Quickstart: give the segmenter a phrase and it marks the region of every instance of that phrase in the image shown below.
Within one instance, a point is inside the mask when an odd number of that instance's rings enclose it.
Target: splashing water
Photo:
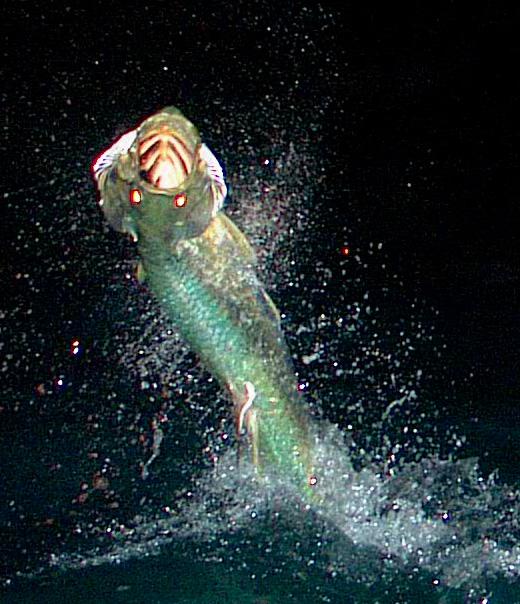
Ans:
[[[420,577],[426,585],[429,581],[441,594],[443,589],[462,590],[475,597],[471,601],[481,601],[488,581],[497,577],[517,579],[520,572],[520,548],[510,543],[518,517],[518,495],[479,476],[475,460],[465,460],[457,463],[431,458],[406,466],[394,476],[386,477],[371,466],[355,472],[347,454],[344,436],[337,428],[324,422],[316,427],[315,446],[322,503],[310,510],[287,485],[275,479],[260,480],[248,463],[242,461],[238,472],[235,453],[230,450],[221,458],[217,467],[198,478],[190,491],[181,498],[164,507],[159,514],[130,528],[121,526],[93,550],[79,554],[50,555],[50,566],[61,569],[77,569],[156,555],[187,542],[197,542],[199,559],[240,567],[251,553],[245,553],[252,543],[263,552],[278,548],[281,556],[294,556],[303,573],[311,565],[315,574],[336,579],[345,578],[351,585],[376,583],[381,579],[395,590],[404,577]],[[237,541],[245,554],[233,556]],[[510,519],[505,517],[503,506],[507,501]],[[284,543],[280,545],[280,532],[284,532]],[[273,531],[273,522],[280,524]]]

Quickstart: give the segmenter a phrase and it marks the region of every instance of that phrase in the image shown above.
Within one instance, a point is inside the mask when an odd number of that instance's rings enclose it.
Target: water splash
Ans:
[[[285,540],[278,555],[296,557],[301,569],[311,566],[324,575],[344,578],[353,583],[400,582],[405,577],[421,576],[438,588],[439,594],[447,588],[475,595],[474,603],[485,591],[487,582],[498,577],[518,580],[520,573],[520,553],[514,532],[520,518],[518,494],[496,484],[492,476],[486,480],[479,474],[475,460],[452,462],[430,458],[408,465],[390,478],[371,466],[356,472],[347,454],[344,435],[335,427],[322,421],[316,428],[315,441],[321,502],[312,508],[302,502],[282,479],[271,476],[260,478],[249,464],[243,462],[237,471],[235,451],[229,450],[214,470],[202,474],[194,483],[193,489],[130,529],[123,527],[104,536],[91,552],[50,556],[50,566],[62,570],[116,563],[160,554],[172,547],[179,548],[181,543],[197,542],[200,560],[234,563],[234,549],[238,541],[244,551],[254,543],[268,549],[273,549],[283,531]],[[273,530],[273,522],[279,522],[278,530]]]

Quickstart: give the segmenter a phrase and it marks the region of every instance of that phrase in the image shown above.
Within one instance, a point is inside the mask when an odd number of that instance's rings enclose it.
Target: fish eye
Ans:
[[[179,208],[184,207],[187,203],[187,197],[186,193],[180,193],[176,195],[175,196],[173,201],[174,205],[174,206]]]
[[[134,188],[130,190],[129,195],[129,200],[132,205],[138,205],[141,203],[142,199],[142,195],[139,189]]]

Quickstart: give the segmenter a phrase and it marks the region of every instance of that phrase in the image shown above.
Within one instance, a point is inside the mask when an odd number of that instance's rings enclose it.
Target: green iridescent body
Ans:
[[[313,491],[308,482],[314,471],[309,449],[310,440],[308,418],[304,402],[298,390],[286,342],[280,327],[278,312],[256,276],[254,253],[243,234],[221,210],[214,212],[211,184],[203,163],[195,166],[188,180],[176,189],[165,191],[154,187],[139,177],[134,145],[100,176],[98,185],[106,217],[117,230],[130,232],[137,242],[141,263],[139,274],[178,329],[182,337],[200,357],[203,364],[231,394],[237,419],[243,419],[252,445],[253,460],[263,474],[278,473],[292,482],[305,497],[312,498]],[[194,145],[201,145],[197,131],[176,109],[169,108],[144,121],[138,128],[137,140],[159,123],[191,137]],[[138,206],[128,202],[130,191],[136,187],[143,193]],[[186,195],[187,204],[176,208],[171,199],[180,194]]]

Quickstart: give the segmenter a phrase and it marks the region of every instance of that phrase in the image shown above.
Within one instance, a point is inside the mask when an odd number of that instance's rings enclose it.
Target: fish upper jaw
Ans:
[[[136,152],[138,169],[140,178],[153,187],[160,190],[171,190],[179,188],[186,183],[192,173],[197,161],[198,144],[194,141],[188,140],[164,123],[157,128],[144,132],[136,142]]]
[[[155,192],[166,191],[170,192],[184,186],[196,170],[198,153],[201,143],[200,136],[194,125],[188,120],[174,107],[168,107],[144,120],[137,129],[137,137],[131,149],[135,155],[135,165],[142,183],[145,187],[154,189]]]

